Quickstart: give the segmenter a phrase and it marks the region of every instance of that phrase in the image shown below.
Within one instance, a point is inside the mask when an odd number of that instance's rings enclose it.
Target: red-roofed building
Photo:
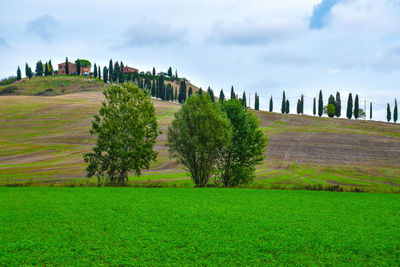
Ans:
[[[134,72],[138,73],[139,71],[138,69],[126,66],[124,66],[123,71],[125,73],[136,73]]]

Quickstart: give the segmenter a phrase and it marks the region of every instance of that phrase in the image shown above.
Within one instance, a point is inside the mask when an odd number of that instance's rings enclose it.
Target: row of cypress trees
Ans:
[[[398,119],[398,114],[397,99],[395,99],[395,101],[393,113],[393,122],[396,123]],[[390,108],[390,104],[388,103],[387,103],[387,121],[390,122],[392,118],[391,110]]]

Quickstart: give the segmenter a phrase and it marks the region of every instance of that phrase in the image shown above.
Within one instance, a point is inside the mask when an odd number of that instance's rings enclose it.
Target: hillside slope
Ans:
[[[371,121],[359,121],[340,119],[321,118],[256,111],[265,134],[270,138],[264,163],[257,168],[256,183],[252,186],[281,187],[294,187],[302,185],[340,185],[344,187],[361,187],[371,191],[398,191],[400,184],[400,127],[396,125]],[[51,97],[33,96],[0,96],[0,161],[0,182],[7,183],[18,181],[63,181],[85,177],[85,165],[82,159],[83,153],[89,150],[94,141],[89,134],[90,121],[98,109],[103,98],[101,92],[82,92]],[[131,181],[136,182],[149,180],[179,184],[190,184],[187,173],[173,160],[169,159],[166,147],[166,132],[175,112],[180,108],[180,104],[154,100],[162,133],[155,148],[160,152],[157,160],[143,177],[130,177]]]

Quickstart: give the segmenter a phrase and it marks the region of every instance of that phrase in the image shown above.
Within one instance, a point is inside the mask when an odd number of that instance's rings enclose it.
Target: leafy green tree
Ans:
[[[335,116],[336,112],[335,107],[336,107],[336,103],[335,99],[332,94],[331,94],[328,99],[328,107],[330,104],[333,105],[334,109],[327,107],[327,112],[328,116],[332,118],[333,117]],[[335,112],[333,113],[328,111],[332,111],[333,109]]]
[[[112,59],[110,59],[109,64],[108,72],[108,76],[111,83],[113,80],[114,71],[113,67],[113,63]]]
[[[247,93],[243,92],[242,101],[242,105],[245,107],[247,107],[246,94]]]
[[[290,104],[288,99],[287,98],[285,106],[285,110],[286,114],[289,114],[290,112]]]
[[[193,94],[193,90],[192,87],[189,87],[188,93],[188,97],[189,97]]]
[[[338,91],[336,94],[335,104],[336,102],[335,109],[335,115],[338,119],[341,115],[341,101],[340,94]]]
[[[285,91],[283,91],[282,102],[281,109],[281,113],[287,113],[286,110],[286,100]]]
[[[151,161],[155,160],[157,156],[157,152],[153,149],[159,132],[155,109],[153,104],[148,94],[132,84],[127,83],[122,85],[113,85],[104,90],[104,95],[106,100],[102,104],[98,115],[95,115],[90,133],[97,137],[96,144],[92,152],[84,154],[84,159],[87,164],[87,177],[97,176],[99,181],[104,177],[112,184],[118,184],[122,185],[127,181],[129,173],[133,171],[136,175],[140,175],[142,169],[149,169]]]
[[[215,170],[217,160],[221,158],[222,150],[230,143],[232,131],[230,123],[225,113],[223,113],[217,103],[213,103],[208,94],[199,95],[195,93],[192,97],[188,98],[181,108],[175,115],[175,117],[168,129],[167,140],[167,145],[171,156],[177,158],[191,174],[192,179],[197,187],[203,187],[207,185]]]
[[[370,102],[370,121],[372,118],[372,111],[373,113],[372,109],[373,111],[372,106],[372,102]]]
[[[321,89],[319,93],[318,106],[318,113],[319,117],[321,117],[323,113],[323,102],[322,91]]]
[[[257,110],[259,110],[259,95],[258,97],[257,93],[255,93],[255,105],[254,109]]]
[[[351,92],[350,94],[349,92],[347,107],[346,117],[349,119],[353,118],[352,117],[353,111],[352,113],[353,107],[353,100]]]
[[[104,67],[103,70],[103,79],[104,83],[107,83],[108,81],[108,72],[109,74],[107,67]]]
[[[313,103],[313,114],[315,117],[316,113],[316,99],[314,96]]]
[[[173,73],[172,75],[172,67],[170,66],[168,70],[168,76],[171,77],[172,77]]]
[[[187,89],[186,88],[186,82],[183,80],[181,80],[180,84],[178,100],[180,104],[181,103],[185,102],[186,98]]]
[[[65,71],[66,75],[69,75],[70,74],[69,70],[69,66],[68,57],[66,57],[65,66]]]
[[[76,62],[77,70],[77,74],[80,75],[81,73],[81,62],[78,58],[75,62]]]
[[[333,118],[334,117],[336,113],[335,112],[335,105],[331,103],[330,102],[327,106],[327,115],[331,118]]]
[[[231,90],[231,94],[230,99],[235,99],[236,97],[234,90],[234,88],[232,85]]]
[[[394,123],[396,123],[398,119],[398,110],[397,103],[397,99],[395,99],[395,104],[394,108],[393,117]]]
[[[40,59],[36,64],[36,68],[35,72],[36,76],[43,76],[43,64]]]
[[[221,154],[218,159],[217,177],[217,181],[222,182],[224,186],[237,186],[237,185],[250,182],[254,178],[254,174],[257,164],[261,163],[265,158],[264,151],[266,144],[266,139],[259,126],[258,118],[249,110],[236,99],[231,99],[220,104],[222,110],[227,116],[232,126],[232,135],[230,141],[223,149]]]
[[[219,97],[219,103],[223,103],[225,99],[225,95],[224,94],[223,89],[221,89]]]
[[[213,90],[209,87],[208,86],[207,92],[210,96],[210,98],[212,102],[215,102],[215,99]]]
[[[19,66],[18,65],[17,72],[17,81],[20,81],[21,79],[21,71]]]
[[[94,70],[93,74],[96,79],[97,77],[97,66],[95,62],[94,66]]]
[[[86,68],[90,69],[91,67],[91,62],[85,59],[77,59],[75,62],[76,65],[78,65],[79,63],[80,67],[85,68]]]
[[[354,105],[354,115],[355,119],[358,119],[359,117],[359,101],[358,94],[356,94]]]
[[[390,105],[391,104],[387,103],[387,121],[390,122],[391,118],[391,112]]]
[[[273,112],[273,99],[271,94],[271,96],[269,106],[269,112]]]

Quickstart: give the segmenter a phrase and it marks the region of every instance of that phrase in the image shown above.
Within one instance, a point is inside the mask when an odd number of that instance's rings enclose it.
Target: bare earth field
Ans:
[[[250,187],[289,188],[299,185],[339,185],[345,188],[359,187],[367,191],[392,192],[400,192],[400,129],[398,125],[372,121],[359,121],[342,119],[319,118],[310,116],[286,115],[261,111],[256,111],[262,128],[269,139],[265,162],[257,168],[256,181]],[[24,183],[55,184],[67,181],[85,181],[85,165],[81,156],[92,147],[94,141],[89,132],[92,116],[96,113],[103,98],[102,93],[97,90],[54,96],[0,96],[0,184],[4,185],[19,182]],[[166,132],[175,112],[180,108],[179,104],[154,100],[161,129],[163,133],[159,138],[156,148],[159,152],[158,159],[142,177],[130,177],[131,183],[166,183],[172,185],[191,186],[191,181],[183,168],[173,160],[169,159],[166,147]]]

